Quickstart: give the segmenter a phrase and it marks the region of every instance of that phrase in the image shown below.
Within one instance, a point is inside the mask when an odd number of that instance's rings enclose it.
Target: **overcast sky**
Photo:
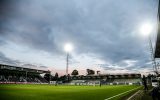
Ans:
[[[65,72],[66,60],[66,54],[63,48],[65,43],[71,42],[74,46],[74,50],[70,53],[70,57],[69,70],[77,69],[82,72],[89,68],[96,70],[101,70],[102,72],[109,73],[114,72],[118,73],[131,72],[146,72],[153,69],[150,61],[151,57],[149,52],[148,37],[144,36],[140,34],[139,27],[144,23],[149,22],[153,24],[152,39],[153,45],[154,47],[155,40],[157,17],[158,0],[1,0],[0,3],[0,63],[8,64],[13,65],[19,65],[25,67],[37,68],[37,66],[45,69],[49,69],[54,72],[58,71],[61,73]]]

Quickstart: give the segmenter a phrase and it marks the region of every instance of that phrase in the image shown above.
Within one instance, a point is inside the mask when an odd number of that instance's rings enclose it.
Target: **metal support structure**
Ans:
[[[68,71],[69,59],[69,53],[67,51],[66,63],[66,75],[68,75]]]
[[[26,70],[26,84],[27,82],[27,76],[28,72]]]
[[[154,56],[154,52],[152,44],[151,37],[149,35],[149,44],[151,56],[151,59],[153,67],[153,72],[154,70],[157,74],[158,72],[157,66]]]
[[[49,83],[50,85],[51,77],[51,71],[49,71]]]

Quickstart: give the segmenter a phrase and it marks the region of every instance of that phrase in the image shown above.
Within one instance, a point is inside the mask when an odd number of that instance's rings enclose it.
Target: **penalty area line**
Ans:
[[[137,88],[132,89],[122,93],[116,95],[108,98],[104,100],[109,100],[116,97],[124,94],[137,89],[141,87],[137,87]]]

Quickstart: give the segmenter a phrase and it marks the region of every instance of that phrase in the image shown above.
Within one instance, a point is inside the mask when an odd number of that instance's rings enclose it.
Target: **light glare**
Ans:
[[[64,46],[64,50],[67,52],[71,52],[73,49],[73,48],[72,44],[68,43]]]
[[[151,33],[153,28],[151,23],[146,23],[144,24],[140,27],[140,31],[142,35],[147,36]]]

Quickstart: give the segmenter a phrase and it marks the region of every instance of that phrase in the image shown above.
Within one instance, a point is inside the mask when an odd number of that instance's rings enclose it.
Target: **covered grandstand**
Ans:
[[[7,65],[1,64],[0,65],[0,83],[2,84],[6,83],[21,84],[27,83],[34,84],[41,84],[50,83],[45,78],[40,75],[42,74],[49,74],[52,72],[48,71],[35,69],[27,68],[20,67]],[[101,84],[108,85],[135,85],[133,84],[140,85],[141,83],[141,74],[138,74],[135,73],[131,74],[108,74],[90,75],[81,75],[71,76],[70,86],[71,85],[97,85]]]
[[[43,78],[40,74],[42,74],[46,73],[50,74],[50,71],[40,70],[36,69],[26,68],[21,67],[13,66],[8,65],[0,64],[0,82],[1,84],[6,83],[32,83],[37,84],[42,83],[40,84],[48,83],[48,81]]]
[[[138,85],[142,84],[141,79],[141,74],[138,74],[134,73],[132,74],[108,74],[92,75],[85,75],[87,76],[81,75],[75,76],[71,76],[72,78],[71,84],[74,85],[91,85],[96,84],[94,85],[98,84],[113,85]]]

